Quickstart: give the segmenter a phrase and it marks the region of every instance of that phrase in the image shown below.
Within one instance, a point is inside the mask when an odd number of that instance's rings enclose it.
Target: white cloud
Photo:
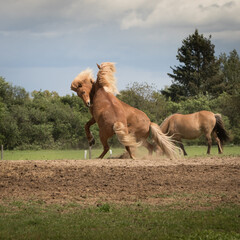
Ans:
[[[214,36],[214,39],[219,40],[224,40],[226,42],[233,42],[240,41],[240,30],[224,30],[226,31],[214,32],[209,33],[210,36],[210,34]]]
[[[184,28],[194,26],[204,28],[209,30],[218,28],[216,29],[222,30],[227,27],[229,28],[233,28],[240,25],[240,1],[230,1],[226,0],[212,1],[204,0],[200,1],[178,0],[179,1],[171,0],[162,0],[157,3],[152,9],[148,16],[144,18],[140,15],[138,10],[134,10],[129,13],[122,19],[121,24],[122,29],[129,29],[134,27],[143,28],[152,28],[157,26],[161,27],[176,28]]]
[[[204,31],[211,31],[214,29],[220,32],[227,29],[235,30],[239,30],[240,22],[240,1],[234,0],[213,0],[215,1],[204,0],[198,1],[194,0],[150,0],[152,1],[144,0],[100,0],[71,0],[67,1],[61,0],[23,0],[19,1],[15,0],[9,0],[7,1],[2,1],[0,11],[0,32],[17,31],[42,32],[49,35],[80,30],[82,29],[95,28],[105,25],[114,25],[120,29],[125,30],[134,28],[147,29],[158,27],[168,29],[173,29],[200,28]]]
[[[239,50],[240,44],[240,1],[233,0],[120,0],[7,0],[2,0],[0,11],[0,49],[1,55],[0,64],[1,72],[7,79],[15,84],[31,89],[39,88],[52,90],[57,80],[63,87],[57,90],[63,93],[68,87],[71,74],[75,75],[86,67],[94,67],[96,62],[111,61],[118,62],[119,88],[124,88],[128,82],[137,81],[146,81],[156,83],[160,89],[162,84],[167,85],[169,80],[166,73],[170,71],[170,66],[176,65],[176,58],[177,48],[181,46],[181,41],[198,29],[200,33],[206,36],[212,35],[212,40],[215,41],[218,52],[228,52],[234,49]],[[33,75],[44,77],[44,81],[33,79]]]

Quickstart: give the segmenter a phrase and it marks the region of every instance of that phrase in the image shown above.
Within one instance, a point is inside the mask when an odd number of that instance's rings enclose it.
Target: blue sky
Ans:
[[[70,84],[77,74],[88,67],[93,68],[96,77],[97,71],[96,63],[108,61],[116,62],[118,85],[119,90],[125,89],[129,83],[138,82],[146,82],[155,86],[159,90],[171,84],[171,80],[167,75],[171,71],[170,66],[178,65],[176,58],[177,50],[182,44],[182,40],[194,33],[195,29],[206,37],[212,35],[212,42],[215,46],[216,56],[223,52],[227,54],[235,48],[240,55],[240,1],[235,0],[130,0],[53,0],[0,0],[0,75],[7,81],[15,85],[23,87],[29,92],[36,90],[44,90],[57,91],[60,95],[73,94],[70,90]]]

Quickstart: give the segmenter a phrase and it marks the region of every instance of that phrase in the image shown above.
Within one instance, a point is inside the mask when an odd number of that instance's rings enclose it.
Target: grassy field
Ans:
[[[3,159],[8,160],[51,160],[74,159],[84,159],[85,155],[85,150],[37,150],[39,151],[31,150],[26,150],[10,151],[6,150],[8,151],[4,151]],[[206,156],[207,146],[186,146],[185,148],[188,154],[188,157],[201,156]],[[236,156],[240,156],[240,146],[229,146],[224,146],[224,152],[221,156],[229,155]],[[124,152],[124,148],[113,148],[112,151],[112,156],[115,157],[120,156]],[[147,156],[148,153],[146,149],[142,147],[138,149],[137,154],[138,157]],[[103,150],[101,149],[96,149],[92,148],[92,158],[97,158]],[[217,147],[213,145],[211,153],[213,155],[217,155]],[[109,151],[104,158],[109,158],[110,156]],[[89,157],[89,152],[87,152],[87,160]]]
[[[209,210],[172,209],[168,207],[145,206],[139,203],[129,206],[118,206],[105,203],[99,206],[83,207],[74,203],[63,206],[53,205],[47,206],[42,203],[30,202],[26,203],[18,202],[13,202],[0,207],[0,240],[12,239],[17,240],[34,239],[59,239],[69,239],[73,240],[78,239],[92,239],[96,240],[101,239],[122,239],[126,240],[131,239],[167,239],[171,240],[175,239],[208,240],[234,240],[240,239],[240,206],[224,206]]]
[[[189,240],[240,240],[240,206],[229,203],[225,203],[216,207],[211,206],[211,202],[201,208],[197,206],[186,207],[185,205],[180,203],[177,207],[170,205],[158,206],[148,205],[138,202],[131,204],[117,204],[105,202],[89,206],[84,206],[79,203],[71,202],[60,205],[52,204],[47,204],[41,201],[22,201],[19,199],[9,201],[5,200],[0,203],[0,240],[52,240],[54,239],[63,240],[108,239],[125,239],[123,240],[134,239],[138,240],[145,239],[160,239],[172,240],[176,239]],[[84,159],[84,150],[80,151],[74,150],[59,151],[53,150],[42,150],[40,151],[4,151],[4,159],[9,160],[39,160]],[[190,157],[202,157],[206,156],[207,146],[187,146],[186,149]],[[224,149],[224,154],[219,156],[240,156],[240,146],[226,146]],[[98,157],[102,149],[94,150],[92,152],[92,158]],[[120,155],[124,149],[112,149],[114,156]],[[147,155],[147,151],[141,147],[137,156]],[[212,150],[212,155],[217,155],[217,149],[215,145]],[[110,157],[108,152],[106,157]],[[0,180],[0,189],[1,187],[1,178]]]

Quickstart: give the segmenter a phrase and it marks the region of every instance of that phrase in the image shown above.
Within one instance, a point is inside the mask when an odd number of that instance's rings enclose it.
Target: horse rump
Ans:
[[[135,136],[133,134],[129,134],[126,126],[121,122],[116,122],[115,124],[114,122],[113,129],[114,131],[117,136],[118,139],[121,144],[128,147],[139,147],[141,144],[141,142],[137,142]]]
[[[223,143],[228,141],[229,140],[229,136],[225,128],[224,129],[224,125],[220,114],[215,114],[216,122],[214,129],[213,129],[216,133],[221,142],[222,145]]]

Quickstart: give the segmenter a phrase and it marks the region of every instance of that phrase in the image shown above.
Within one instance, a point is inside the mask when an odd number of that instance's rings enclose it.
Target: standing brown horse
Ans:
[[[156,124],[151,122],[145,113],[124,103],[114,96],[114,93],[118,93],[116,86],[116,80],[114,74],[116,70],[114,63],[107,63],[109,62],[98,65],[99,70],[96,82],[94,81],[92,71],[88,69],[80,73],[74,80],[71,85],[71,89],[77,93],[80,98],[84,101],[85,105],[89,107],[93,117],[85,126],[86,134],[90,145],[94,143],[94,139],[89,129],[96,121],[99,127],[99,135],[104,149],[99,158],[103,158],[108,151],[109,147],[107,142],[109,138],[116,134],[119,140],[125,147],[132,159],[134,157],[130,149],[137,147],[142,144],[147,147],[151,154],[153,147],[147,140],[148,137],[151,131],[154,142],[159,146],[168,157],[173,158],[177,158],[179,155],[179,149],[172,143],[171,138],[162,133],[160,127]]]
[[[182,142],[181,143],[181,139],[195,139],[201,136],[201,135],[205,135],[208,142],[208,147],[207,154],[211,154],[210,153],[212,142],[212,135],[216,140],[218,147],[218,151],[220,155],[223,152],[222,147],[222,143],[230,139],[224,127],[222,119],[220,114],[215,114],[211,112],[207,111],[202,111],[194,113],[185,115],[179,114],[174,114],[170,116],[164,120],[160,127],[163,133],[167,134],[172,135],[173,139],[179,142],[179,144],[185,155],[187,155]]]

